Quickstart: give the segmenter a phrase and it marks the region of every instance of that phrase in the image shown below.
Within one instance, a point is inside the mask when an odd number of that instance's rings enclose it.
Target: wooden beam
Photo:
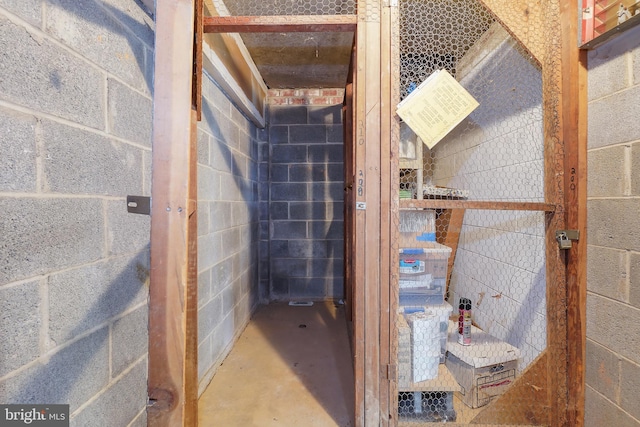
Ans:
[[[150,402],[148,410],[148,425],[153,426],[180,426],[198,419],[186,414],[194,408],[193,396],[197,396],[197,369],[193,370],[193,330],[193,287],[196,283],[188,282],[194,261],[190,260],[189,215],[192,208],[189,201],[190,193],[192,134],[192,89],[194,22],[194,0],[177,0],[157,3],[156,18],[154,86],[153,146],[152,163],[151,262],[149,304],[149,366],[148,391]]]
[[[494,16],[512,36],[512,37],[520,42],[522,46],[530,52],[533,57],[538,63],[542,64],[546,56],[545,48],[548,37],[546,33],[547,27],[545,23],[546,2],[542,2],[539,0],[523,0],[515,2],[511,0],[480,0],[491,12]]]
[[[439,217],[446,220],[447,226],[443,238],[439,243],[443,244],[451,249],[451,254],[448,260],[448,265],[446,281],[445,295],[448,295],[449,286],[456,255],[464,217],[465,209],[446,209]]]
[[[430,209],[468,209],[491,210],[537,211],[552,212],[556,212],[556,205],[549,203],[530,202],[486,201],[453,200],[443,199],[426,199],[422,200],[410,199],[402,199],[400,202],[400,209],[407,209],[417,208]]]
[[[357,25],[357,15],[296,15],[294,16],[213,16],[204,18],[204,29],[205,33],[264,33],[275,32],[279,33],[296,32],[355,32]]]
[[[203,67],[203,17],[204,7],[203,0],[195,0],[194,27],[195,34],[194,37],[193,79],[192,92],[192,105],[195,109],[197,114],[197,120],[200,121],[202,112],[202,89]]]
[[[586,348],[586,305],[587,289],[586,278],[587,248],[587,96],[587,52],[578,50],[578,25],[581,17],[578,0],[569,0],[561,3],[562,51],[562,100],[564,153],[565,225],[567,229],[579,230],[580,238],[567,252],[566,262],[567,298],[567,332],[568,408],[568,425],[579,427],[584,426]]]

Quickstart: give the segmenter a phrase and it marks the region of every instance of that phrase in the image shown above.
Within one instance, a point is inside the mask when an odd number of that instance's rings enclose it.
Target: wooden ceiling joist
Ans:
[[[302,32],[355,32],[357,24],[357,15],[296,15],[294,16],[224,16],[204,17],[204,33],[265,33],[272,32],[279,33]]]

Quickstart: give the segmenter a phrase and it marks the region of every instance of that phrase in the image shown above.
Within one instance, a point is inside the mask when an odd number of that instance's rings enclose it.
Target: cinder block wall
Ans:
[[[446,138],[437,145],[434,151],[433,182],[438,185],[467,189],[472,200],[544,201],[544,179],[541,72],[516,46],[515,42],[499,24],[494,24],[456,66],[460,80],[481,105]],[[546,334],[544,214],[535,212],[466,210],[449,290],[449,301],[456,308],[460,297],[470,298],[473,303],[473,319],[482,329],[520,349],[522,357],[518,369],[523,370],[546,346]]]
[[[640,426],[640,407],[638,403],[640,388],[640,230],[638,223],[640,216],[640,93],[640,28],[636,28],[588,53],[588,218],[587,311],[586,426]]]
[[[203,121],[199,124],[198,141],[198,280],[199,306],[198,343],[200,391],[204,390],[218,367],[230,350],[237,336],[245,327],[259,300],[258,289],[259,208],[258,197],[258,129],[239,112],[209,76],[205,74],[203,81]]]
[[[0,154],[0,219],[0,403],[70,403],[71,425],[94,425],[106,420],[113,426],[146,425],[147,317],[149,217],[126,212],[126,195],[150,195],[151,123],[151,94],[154,23],[141,4],[133,0],[0,0]]]
[[[336,89],[272,91],[269,103],[269,151],[267,184],[262,192],[268,202],[268,218],[262,221],[263,248],[267,249],[268,262],[263,263],[262,274],[269,273],[269,300],[317,300],[343,297],[343,207],[344,193],[342,109],[342,91]]]

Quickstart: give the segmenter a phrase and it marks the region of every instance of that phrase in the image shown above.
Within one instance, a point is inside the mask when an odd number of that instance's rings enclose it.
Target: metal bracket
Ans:
[[[366,202],[356,202],[356,210],[366,210]]]
[[[558,242],[559,248],[564,250],[572,248],[572,241],[579,241],[579,230],[557,230],[556,233],[556,239]]]
[[[137,214],[150,215],[151,209],[151,198],[146,196],[135,196],[127,195],[127,209],[128,213],[133,213]]]

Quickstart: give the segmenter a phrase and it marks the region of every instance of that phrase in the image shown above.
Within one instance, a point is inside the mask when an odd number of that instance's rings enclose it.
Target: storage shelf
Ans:
[[[415,383],[404,384],[400,383],[398,385],[398,392],[404,392],[431,391],[436,392],[449,392],[462,391],[460,386],[444,363],[438,366],[438,376],[433,379]]]

